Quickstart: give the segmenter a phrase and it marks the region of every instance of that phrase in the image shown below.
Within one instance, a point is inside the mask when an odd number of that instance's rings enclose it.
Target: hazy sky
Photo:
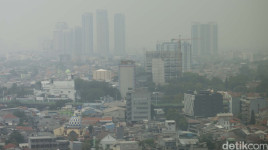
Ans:
[[[94,13],[94,25],[96,25],[95,16],[96,9],[107,9],[109,17],[110,35],[110,48],[113,49],[113,15],[116,13],[124,13],[126,17],[126,45],[129,50],[141,50],[144,48],[151,50],[155,48],[155,44],[159,41],[168,40],[174,38],[178,38],[179,34],[186,38],[190,38],[191,34],[191,22],[196,21],[203,23],[214,21],[218,23],[219,49],[257,49],[266,48],[268,51],[268,0],[0,0],[0,50],[11,50],[16,48],[27,49],[38,49],[40,42],[44,39],[51,39],[54,27],[56,22],[63,21],[67,22],[70,27],[81,25],[81,15],[85,12],[90,12]],[[93,38],[96,39],[96,33]]]

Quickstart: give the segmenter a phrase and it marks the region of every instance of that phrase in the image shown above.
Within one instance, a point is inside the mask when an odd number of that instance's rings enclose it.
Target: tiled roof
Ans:
[[[22,126],[17,126],[16,129],[18,130],[29,131],[33,131],[32,127]]]
[[[8,114],[4,116],[3,115],[3,119],[17,119],[19,117],[17,117],[12,114]]]
[[[10,143],[6,145],[5,144],[4,149],[16,148],[15,147],[17,146],[14,144]]]

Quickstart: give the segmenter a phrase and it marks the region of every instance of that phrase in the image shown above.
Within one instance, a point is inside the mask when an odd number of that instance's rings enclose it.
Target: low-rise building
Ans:
[[[114,146],[113,150],[140,150],[139,143],[136,141],[120,141],[116,142],[115,146]]]
[[[101,138],[100,145],[102,148],[102,149],[106,150],[104,149],[112,149],[112,148],[116,143],[116,139],[109,134],[106,136],[102,139]]]
[[[108,70],[100,69],[98,70],[93,71],[93,79],[99,81],[103,81],[108,82],[112,81],[112,72]]]
[[[127,92],[127,96],[126,98],[127,102],[126,107],[126,121],[129,123],[141,121],[146,120],[151,120],[151,95],[146,88],[138,88],[140,89],[131,90],[131,89]]]
[[[56,150],[57,148],[57,144],[56,139],[55,137],[47,136],[39,136],[37,137],[29,137],[28,140],[28,144],[30,149],[33,150],[45,150],[49,149],[52,150]]]
[[[71,100],[75,101],[76,95],[75,85],[74,84],[74,80],[64,81],[57,81],[51,80],[49,81],[42,81],[41,84],[42,85],[41,90],[34,90],[34,93],[37,98],[38,96],[38,100],[42,100],[43,99],[39,96],[44,95],[45,97],[43,98],[49,101],[62,100]]]

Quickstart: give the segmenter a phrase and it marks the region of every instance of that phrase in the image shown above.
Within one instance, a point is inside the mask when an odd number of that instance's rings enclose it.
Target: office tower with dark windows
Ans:
[[[197,92],[195,91],[189,91],[186,93],[184,93],[184,111],[185,115],[193,117],[214,117],[219,113],[223,113],[223,97],[221,93],[215,92],[212,90],[205,90]]]
[[[115,45],[114,49],[115,55],[120,56],[121,54],[121,56],[125,54],[126,50],[125,49],[125,18],[124,14],[118,13],[119,14],[115,14],[114,19],[114,47]]]
[[[85,54],[87,56],[92,56],[93,52],[93,17],[92,13],[84,13],[82,16],[82,48],[83,54]]]
[[[105,56],[109,55],[109,30],[108,19],[108,15],[106,10],[97,10],[96,14],[97,30],[97,54],[101,56]]]
[[[196,23],[192,23],[191,31],[192,39],[192,45],[193,55],[196,56],[201,56],[217,54],[218,50],[218,27],[216,23],[210,23],[204,24],[198,23],[194,22]]]

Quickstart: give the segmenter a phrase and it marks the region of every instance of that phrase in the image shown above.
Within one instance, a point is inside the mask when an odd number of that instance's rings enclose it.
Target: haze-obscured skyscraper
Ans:
[[[74,35],[72,27],[71,29],[69,29],[65,31],[64,32],[64,51],[65,53],[63,54],[67,55],[66,54],[71,56],[74,49]]]
[[[82,28],[80,27],[75,27],[74,30],[74,34],[73,32],[74,36],[74,47],[73,54],[74,52],[74,57],[76,60],[80,60],[82,57],[83,56],[82,51]]]
[[[124,55],[126,50],[125,49],[125,16],[123,14],[119,13],[117,14],[115,14],[114,19],[114,43],[115,49],[114,47],[115,55]]]
[[[202,56],[206,55],[217,54],[218,50],[218,28],[216,23],[209,23],[205,24],[197,23],[192,23],[191,33],[192,35],[192,45],[193,55],[196,56]]]
[[[63,22],[58,22],[57,24],[56,22],[55,29],[53,35],[53,47],[54,53],[61,54],[66,53],[64,52],[65,50],[65,46],[64,33],[68,28],[68,27],[67,23]]]
[[[93,17],[92,13],[84,13],[82,16],[82,45],[83,53],[87,56],[89,56],[93,54]]]
[[[107,11],[105,10],[97,10],[96,14],[97,28],[97,54],[102,55],[100,56],[105,56],[109,55],[109,31],[108,18]]]
[[[191,71],[192,61],[192,52],[191,45],[190,43],[185,41],[181,41],[181,45],[182,59],[182,72],[187,72]]]

